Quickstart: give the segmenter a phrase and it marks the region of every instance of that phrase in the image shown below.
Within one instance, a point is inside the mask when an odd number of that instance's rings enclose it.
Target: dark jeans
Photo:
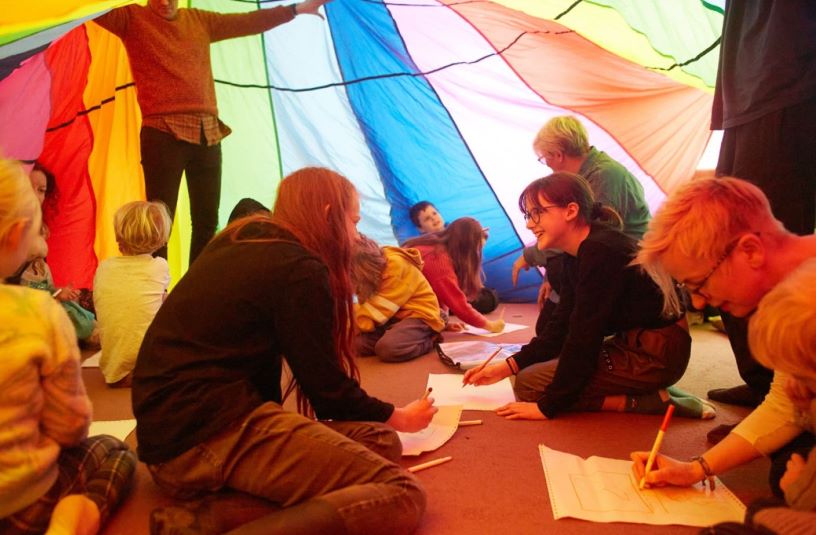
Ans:
[[[144,171],[146,196],[148,200],[160,200],[166,204],[172,218],[175,212],[182,173],[185,172],[189,196],[192,227],[189,262],[193,262],[214,235],[218,225],[218,210],[220,201],[221,179],[221,143],[210,146],[194,144],[179,140],[170,134],[150,127],[143,127],[140,133],[142,166]],[[156,252],[160,256],[167,257],[167,249],[165,247]]]

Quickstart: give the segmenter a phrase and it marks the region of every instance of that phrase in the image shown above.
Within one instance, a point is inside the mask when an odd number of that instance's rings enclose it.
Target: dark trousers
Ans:
[[[816,166],[812,163],[816,152],[816,97],[806,102],[767,114],[751,122],[725,130],[717,167],[717,174],[737,177],[750,181],[759,187],[767,196],[774,215],[790,231],[800,235],[813,234],[816,223]],[[733,317],[723,312],[722,317],[737,363],[740,375],[753,390],[762,395],[767,393],[772,377],[772,372],[758,364],[750,353],[747,342],[747,320]]]
[[[749,318],[736,317],[721,311],[721,316],[735,357],[739,375],[754,392],[763,397],[768,393],[773,377],[773,371],[763,366],[753,358],[748,345],[748,324]]]
[[[214,235],[218,225],[218,210],[220,201],[221,179],[221,143],[214,145],[194,144],[179,140],[170,134],[150,127],[143,127],[140,133],[142,166],[144,171],[146,196],[148,200],[159,200],[166,203],[172,218],[176,208],[182,173],[185,173],[190,203],[192,230],[189,259],[190,265]],[[167,258],[167,250],[165,246],[156,253]]]
[[[733,176],[747,180],[758,186],[767,196],[774,215],[790,231],[800,235],[813,234],[816,223],[816,166],[813,161],[816,154],[816,97],[806,102],[767,114],[749,123],[725,129],[716,171],[718,175]]]

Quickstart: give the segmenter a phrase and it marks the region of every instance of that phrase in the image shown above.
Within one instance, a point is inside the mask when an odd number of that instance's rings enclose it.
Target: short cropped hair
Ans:
[[[731,177],[696,179],[682,186],[669,196],[650,221],[648,229],[640,243],[640,250],[634,262],[648,272],[669,298],[674,292],[667,293],[673,283],[670,276],[662,266],[662,257],[671,250],[691,259],[714,263],[721,257],[729,245],[743,234],[760,232],[763,239],[772,239],[785,232],[784,228],[773,216],[768,200],[759,188],[746,181]]]
[[[580,121],[573,116],[558,116],[551,119],[540,129],[535,138],[533,144],[534,151],[538,154],[552,153],[559,151],[569,156],[576,157],[581,157],[587,154],[590,148],[587,131]]]
[[[804,263],[763,297],[749,324],[748,338],[751,351],[757,361],[770,368],[792,374],[816,379],[816,295],[816,259],[810,259]]]
[[[172,220],[165,204],[159,201],[134,201],[121,206],[114,215],[114,226],[115,236],[121,252],[126,255],[151,254],[166,244],[168,240],[172,225]]]
[[[0,157],[0,238],[4,238],[13,225],[21,220],[30,221],[34,228],[38,231],[41,225],[41,208],[27,176],[19,162]]]
[[[420,223],[419,218],[422,211],[429,207],[435,207],[431,202],[424,200],[416,203],[409,208],[409,216],[415,227],[420,228]]]

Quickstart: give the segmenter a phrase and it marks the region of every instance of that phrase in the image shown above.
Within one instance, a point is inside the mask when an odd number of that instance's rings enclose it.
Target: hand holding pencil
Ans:
[[[389,419],[386,423],[392,426],[395,430],[403,432],[416,432],[426,428],[432,420],[433,416],[439,409],[433,406],[434,400],[430,395],[432,389],[428,388],[419,400],[418,399],[402,407],[395,407],[394,411]]]
[[[510,370],[506,363],[501,361],[495,364],[490,364],[491,360],[501,352],[501,346],[497,350],[492,353],[484,363],[477,367],[471,369],[466,372],[463,378],[463,386],[470,384],[475,385],[486,385],[495,383],[510,375]]]

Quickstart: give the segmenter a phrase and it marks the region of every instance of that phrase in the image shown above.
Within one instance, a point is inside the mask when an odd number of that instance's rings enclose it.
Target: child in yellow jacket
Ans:
[[[376,242],[361,235],[353,253],[352,279],[356,288],[355,321],[357,329],[356,344],[359,355],[376,355],[386,362],[402,362],[429,352],[439,332],[443,330],[445,325],[436,295],[422,273],[422,260],[418,250],[387,246],[380,248]]]

